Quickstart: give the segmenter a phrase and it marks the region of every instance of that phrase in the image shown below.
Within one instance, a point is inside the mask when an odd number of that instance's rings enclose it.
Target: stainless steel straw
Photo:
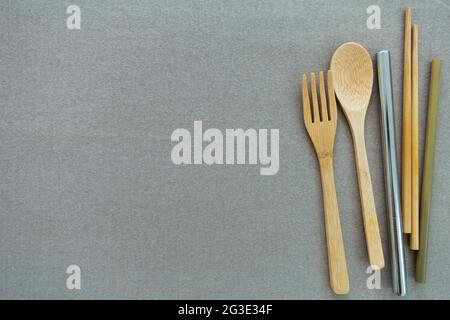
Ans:
[[[381,130],[383,147],[386,201],[388,226],[390,246],[391,269],[394,293],[400,296],[406,295],[407,289],[405,263],[405,257],[403,241],[401,214],[401,202],[397,164],[396,141],[393,101],[392,74],[390,52],[386,50],[377,53],[378,76],[381,113]]]

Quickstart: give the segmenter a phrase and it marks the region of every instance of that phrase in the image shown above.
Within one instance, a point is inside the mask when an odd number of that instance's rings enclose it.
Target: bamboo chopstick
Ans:
[[[411,84],[412,96],[411,102],[412,108],[411,118],[412,126],[412,190],[412,211],[410,247],[413,250],[419,250],[419,130],[418,126],[419,122],[418,115],[418,108],[419,98],[418,81],[419,77],[418,54],[419,28],[417,24],[414,24],[412,30],[412,80]]]
[[[437,123],[440,95],[440,82],[442,61],[438,59],[433,59],[431,67],[431,76],[429,94],[429,100],[427,120],[426,137],[424,158],[423,169],[421,198],[420,209],[420,249],[417,255],[416,266],[416,281],[423,283],[426,281],[426,272],[428,253],[428,239],[429,221],[432,193],[432,185],[434,170],[434,161]]]
[[[404,68],[403,91],[403,119],[402,158],[402,204],[403,226],[403,233],[411,233],[411,205],[412,207],[411,190],[412,183],[411,176],[412,171],[411,164],[412,159],[411,150],[411,135],[412,131],[411,124],[411,48],[411,26],[412,12],[411,8],[406,8],[405,13],[405,24],[404,47]]]

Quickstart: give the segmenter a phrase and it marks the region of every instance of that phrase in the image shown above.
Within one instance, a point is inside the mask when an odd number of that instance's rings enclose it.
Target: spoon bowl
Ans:
[[[357,43],[349,42],[338,48],[334,54],[331,61],[331,69],[334,75],[335,92],[342,105],[343,109],[347,116],[352,112],[359,112],[367,110],[372,92],[374,75],[372,59],[367,51],[364,47]]]

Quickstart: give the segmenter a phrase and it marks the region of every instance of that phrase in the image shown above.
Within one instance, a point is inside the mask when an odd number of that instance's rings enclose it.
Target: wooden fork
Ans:
[[[332,72],[328,70],[328,104],[323,72],[319,72],[319,84],[320,106],[318,100],[315,74],[311,72],[311,88],[312,108],[311,108],[306,74],[303,75],[302,84],[303,108],[305,126],[312,141],[319,162],[321,175],[325,217],[325,227],[327,244],[330,281],[331,289],[337,294],[345,294],[349,292],[349,282],[342,234],[335,185],[333,163],[333,154],[335,135],[337,123],[337,110],[333,82]]]

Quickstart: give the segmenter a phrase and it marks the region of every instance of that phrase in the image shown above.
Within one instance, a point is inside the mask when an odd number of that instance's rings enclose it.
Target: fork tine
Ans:
[[[317,90],[316,82],[314,73],[311,73],[310,78],[311,76],[311,92],[313,108],[313,122],[320,122],[321,120],[318,103]]]
[[[305,125],[311,124],[313,120],[312,118],[311,111],[309,96],[308,91],[307,77],[306,74],[303,74],[302,81],[302,89],[303,105],[303,109],[304,119]]]
[[[330,119],[328,115],[327,98],[326,92],[325,89],[325,84],[323,71],[319,71],[319,89],[320,99],[321,115],[322,121],[329,121]]]
[[[329,70],[327,74],[328,90],[329,111],[330,115],[330,120],[335,121],[337,120],[337,110],[335,93],[334,86],[334,82],[333,75],[331,70]]]

